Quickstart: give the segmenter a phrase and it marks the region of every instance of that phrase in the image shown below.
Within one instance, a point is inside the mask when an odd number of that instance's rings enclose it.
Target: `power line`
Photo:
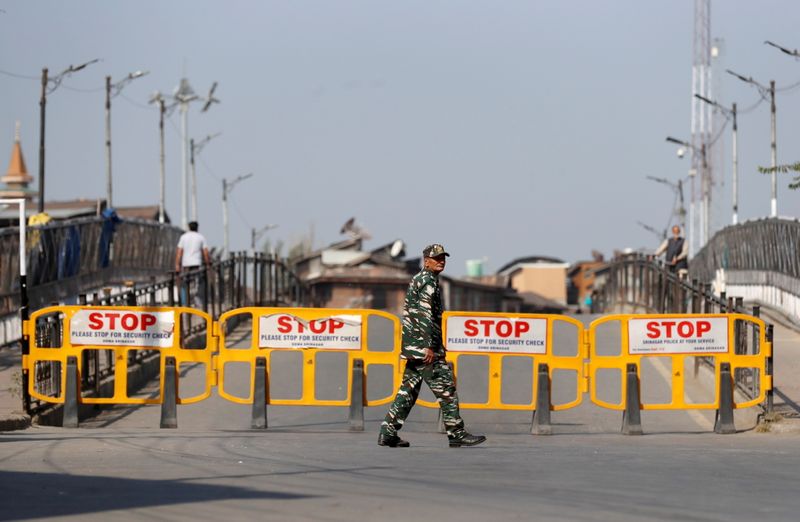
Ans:
[[[800,80],[798,80],[798,81],[792,84],[783,87],[777,88],[776,87],[776,92],[781,92],[790,91],[799,87],[800,87]]]
[[[65,84],[61,84],[61,87],[67,90],[84,93],[90,93],[103,91],[106,87],[90,88],[81,88],[71,87]]]
[[[160,110],[159,108],[142,104],[134,100],[127,96],[123,93],[119,93],[119,96],[127,101],[134,106],[139,107],[137,108],[145,109],[149,111],[156,111]]]
[[[235,199],[231,196],[230,200],[233,204],[234,209],[237,214],[242,221],[247,227],[252,229],[253,227],[243,215],[237,204]]]
[[[40,80],[41,78],[42,77],[36,76],[31,76],[23,75],[0,69],[0,74],[20,79],[36,80]]]
[[[741,115],[742,114],[746,114],[753,111],[754,110],[762,103],[767,99],[763,96],[761,96],[758,101],[757,101],[752,105],[742,110],[738,110],[737,113]]]
[[[199,157],[200,161],[211,176],[213,178],[217,181],[221,181],[221,178],[217,176],[214,172],[207,164],[204,158],[201,155],[197,157]]]

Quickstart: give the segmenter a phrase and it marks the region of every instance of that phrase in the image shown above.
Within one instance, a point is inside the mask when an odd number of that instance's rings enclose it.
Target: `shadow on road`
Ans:
[[[0,482],[3,486],[0,495],[0,520],[19,520],[58,516],[95,513],[107,511],[219,500],[261,499],[294,500],[313,498],[311,495],[259,490],[241,487],[193,483],[180,480],[142,480],[100,476],[95,477],[68,475],[56,473],[40,473],[0,471]]]

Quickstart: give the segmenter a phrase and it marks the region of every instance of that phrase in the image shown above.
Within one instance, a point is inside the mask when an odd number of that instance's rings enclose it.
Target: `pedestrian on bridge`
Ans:
[[[209,266],[210,258],[206,241],[203,235],[198,232],[198,224],[195,220],[188,224],[189,230],[182,234],[178,242],[175,260],[175,271],[178,272],[199,268],[204,264]]]
[[[435,395],[439,404],[450,447],[473,446],[485,441],[486,437],[469,434],[460,415],[458,398],[452,370],[446,361],[441,326],[443,309],[438,275],[444,270],[448,254],[441,244],[431,244],[423,250],[424,265],[422,270],[412,278],[407,291],[404,305],[402,335],[402,356],[407,362],[399,390],[382,423],[378,441],[379,446],[398,447],[409,447],[409,442],[401,439],[397,433],[402,427],[417,399],[424,381]]]
[[[687,261],[688,253],[688,244],[681,235],[681,228],[677,225],[672,227],[673,237],[664,240],[654,253],[655,258],[665,253],[665,262],[669,270],[678,274],[683,279],[688,273],[688,265]]]
[[[204,236],[198,232],[198,224],[195,220],[188,224],[189,230],[182,234],[178,242],[175,259],[175,272],[179,273],[210,265],[210,256]],[[195,277],[190,281],[184,281],[178,284],[181,288],[180,298],[182,305],[187,305],[189,300],[187,294],[191,293],[195,297],[191,300],[196,308],[202,308],[206,297],[204,292],[205,284]]]

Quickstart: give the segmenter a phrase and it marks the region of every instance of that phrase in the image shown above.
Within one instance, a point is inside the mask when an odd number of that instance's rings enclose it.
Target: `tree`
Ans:
[[[758,171],[764,174],[771,174],[774,172],[786,173],[793,172],[798,173],[789,184],[788,187],[793,190],[800,188],[800,161],[793,164],[779,165],[775,167],[758,167]]]

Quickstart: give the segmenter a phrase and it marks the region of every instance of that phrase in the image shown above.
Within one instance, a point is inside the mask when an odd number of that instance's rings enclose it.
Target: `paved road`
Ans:
[[[379,448],[375,442],[384,407],[368,409],[366,432],[348,433],[345,408],[269,407],[270,430],[260,432],[249,429],[250,407],[233,404],[214,396],[206,402],[179,407],[179,430],[158,430],[159,407],[113,408],[82,424],[81,429],[39,428],[0,434],[0,521],[51,517],[108,520],[262,519],[274,520],[404,520],[410,517],[440,520],[797,520],[800,506],[795,483],[800,463],[800,437],[794,434],[766,435],[749,431],[727,436],[711,434],[709,414],[643,412],[644,437],[620,436],[620,414],[589,405],[553,414],[554,437],[529,436],[530,413],[463,411],[470,429],[490,435],[488,444],[474,448],[448,449],[445,436],[436,433],[436,412],[416,408],[402,434],[413,443],[410,449]],[[655,399],[667,395],[666,377],[672,369],[649,363],[643,370],[643,395]],[[478,359],[471,369],[464,365],[459,385],[463,399],[478,400],[485,392]],[[298,390],[289,369],[297,363],[287,359],[285,369],[271,379],[275,392],[290,396]],[[334,357],[327,361],[331,373],[320,385],[331,396],[343,393],[343,375],[333,376],[333,369],[344,366]],[[612,399],[616,383],[614,376],[603,376],[602,392]],[[186,393],[197,384],[198,371],[189,371],[181,384]],[[571,395],[562,381],[553,384],[557,401]],[[509,390],[509,400],[526,398],[530,390]],[[521,381],[525,368],[508,368],[510,378]],[[572,344],[567,331],[561,338],[559,349],[567,351]],[[613,346],[618,332],[603,332],[606,346]],[[698,382],[689,393],[703,396],[708,390]],[[381,394],[381,383],[372,382],[370,393]],[[738,417],[738,428],[749,428],[744,417]]]

